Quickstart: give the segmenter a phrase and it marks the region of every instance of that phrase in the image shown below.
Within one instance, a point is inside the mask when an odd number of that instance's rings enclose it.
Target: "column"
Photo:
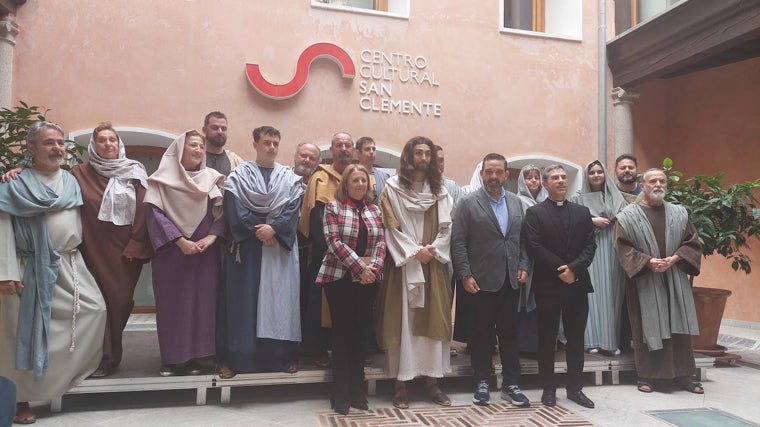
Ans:
[[[621,87],[617,87],[612,90],[613,108],[613,125],[615,137],[615,149],[614,156],[616,157],[625,153],[634,153],[634,149],[633,144],[634,138],[633,119],[631,106],[635,100],[639,98],[639,93],[634,91],[627,90]]]
[[[19,32],[18,26],[15,21],[15,17],[11,14],[6,14],[0,18],[0,108],[10,108],[12,100],[13,74],[13,69],[14,47],[16,43],[16,37]]]

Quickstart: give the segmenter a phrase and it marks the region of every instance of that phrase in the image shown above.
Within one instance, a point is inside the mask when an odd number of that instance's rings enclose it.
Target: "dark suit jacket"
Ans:
[[[569,230],[564,229],[558,209],[553,201],[548,199],[527,209],[522,231],[522,240],[529,253],[535,261],[532,284],[535,294],[555,295],[569,286],[588,292],[594,292],[587,269],[593,259],[596,248],[592,218],[587,207],[567,201],[563,202],[569,213]],[[577,279],[575,284],[567,285],[558,278],[557,268],[566,264],[574,273]]]
[[[506,236],[502,235],[501,230],[485,189],[481,189],[462,197],[455,211],[452,223],[451,250],[456,277],[461,278],[472,274],[482,291],[499,291],[505,282],[508,274],[512,289],[518,289],[519,285],[516,279],[518,269],[529,270],[529,261],[527,253],[521,246],[520,241],[521,227],[524,216],[520,199],[510,192],[506,193],[508,220]]]

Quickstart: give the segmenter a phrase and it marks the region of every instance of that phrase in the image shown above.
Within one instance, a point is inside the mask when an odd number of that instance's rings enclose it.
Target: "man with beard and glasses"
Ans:
[[[338,132],[332,136],[330,151],[332,156],[332,165],[319,165],[309,180],[303,199],[298,227],[298,231],[310,241],[311,247],[306,277],[303,279],[301,288],[302,354],[316,358],[313,364],[325,368],[330,366],[330,360],[327,351],[327,330],[331,325],[329,311],[320,286],[315,283],[316,278],[327,248],[323,230],[324,209],[327,202],[334,200],[344,170],[353,160],[354,148],[352,136],[345,132]]]
[[[427,392],[434,403],[450,407],[451,401],[439,387],[437,380],[450,371],[451,317],[451,299],[450,277],[447,265],[450,261],[451,218],[454,202],[444,187],[433,142],[429,138],[418,136],[409,140],[403,148],[398,175],[389,178],[379,201],[386,238],[387,250],[394,262],[386,261],[383,279],[377,299],[377,335],[379,347],[387,351],[389,374],[396,378],[392,405],[399,409],[409,408],[405,382],[419,376],[425,376]]]
[[[637,182],[637,158],[631,154],[623,154],[618,156],[615,163],[615,171],[617,179],[617,186],[623,194],[623,196],[628,203],[633,203],[641,193],[641,188]]]
[[[302,142],[297,145],[295,154],[294,155],[294,161],[293,172],[297,175],[302,177],[303,184],[307,185],[312,174],[316,171],[320,158],[320,150],[315,144],[308,142]]]
[[[227,139],[227,118],[224,113],[217,111],[209,112],[205,117],[202,131],[205,135],[206,143],[206,166],[221,173],[226,176],[236,167],[245,161],[241,157],[231,151],[224,149]]]
[[[684,208],[664,201],[667,187],[667,177],[662,169],[650,169],[644,173],[642,184],[643,199],[624,208],[616,217],[614,244],[618,258],[629,279],[625,287],[633,337],[634,360],[638,377],[638,391],[651,393],[656,387],[655,381],[672,380],[675,386],[697,394],[704,394],[701,384],[692,380],[696,370],[692,347],[691,335],[698,335],[698,325],[691,287],[688,275],[695,276],[700,273],[701,249],[697,233]]]
[[[495,327],[499,342],[503,381],[501,397],[519,407],[527,407],[531,404],[519,387],[520,366],[517,347],[518,306],[523,285],[527,280],[530,261],[520,239],[523,216],[522,202],[517,196],[505,190],[502,186],[509,176],[506,159],[501,154],[491,153],[484,157],[481,168],[482,188],[463,197],[457,206],[453,220],[451,244],[453,261],[457,277],[461,280],[464,290],[470,294],[474,320],[469,346],[476,385],[473,403],[486,406],[490,399],[490,381],[493,374],[492,351],[492,332]]]

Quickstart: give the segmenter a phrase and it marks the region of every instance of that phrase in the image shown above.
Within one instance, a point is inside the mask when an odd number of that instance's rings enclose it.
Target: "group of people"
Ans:
[[[404,145],[396,174],[374,166],[376,147],[374,140],[341,132],[332,135],[330,164],[320,164],[320,148],[308,142],[297,145],[292,168],[277,162],[281,133],[270,125],[256,128],[252,134],[256,160],[247,162],[226,148],[228,118],[217,110],[206,115],[202,129],[184,132],[167,148],[156,171],[149,177],[141,163],[126,158],[125,145],[109,122],[94,129],[86,162],[67,172],[60,169],[65,160],[64,131],[56,124],[38,121],[27,130],[27,149],[33,157],[32,168],[7,174],[0,191],[0,374],[17,384],[16,423],[31,423],[37,418],[27,402],[56,398],[87,377],[106,377],[118,368],[122,355],[122,335],[133,305],[134,290],[143,265],[151,261],[162,376],[200,374],[211,360],[219,377],[227,380],[242,372],[297,372],[299,354],[312,356],[314,364],[332,368],[335,386],[330,405],[339,413],[368,408],[363,368],[371,351],[385,350],[388,371],[395,379],[392,403],[396,408],[409,408],[406,382],[423,376],[430,399],[441,406],[452,405],[437,381],[450,371],[452,282],[457,284],[457,323],[467,324],[466,336],[476,383],[473,403],[488,405],[494,340],[498,340],[504,382],[500,397],[522,408],[531,404],[519,387],[519,352],[527,347],[537,352],[544,405],[556,405],[555,351],[561,318],[568,364],[567,397],[585,407],[595,406],[582,391],[584,349],[618,353],[622,325],[630,323],[640,391],[653,392],[659,379],[673,379],[678,386],[700,394],[689,338],[697,329],[687,274],[699,274],[699,241],[683,209],[664,202],[665,172],[655,169],[644,172],[641,186],[637,185],[636,158],[627,154],[616,161],[617,186],[598,160],[587,165],[580,194],[567,195],[567,174],[561,165],[522,168],[517,195],[503,189],[510,172],[505,157],[491,152],[481,161],[478,184],[464,190],[443,176],[443,149],[425,137],[414,137]],[[626,298],[630,322],[620,313]]]

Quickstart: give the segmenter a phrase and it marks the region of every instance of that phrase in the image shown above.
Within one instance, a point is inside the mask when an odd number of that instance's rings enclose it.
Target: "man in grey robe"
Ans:
[[[665,202],[664,198],[667,186],[667,177],[662,169],[651,169],[644,173],[642,185],[643,199],[637,203],[630,204],[618,214],[614,240],[618,258],[629,279],[626,285],[626,292],[633,337],[634,358],[638,377],[638,390],[647,393],[652,392],[661,380],[672,380],[675,386],[697,394],[705,392],[700,384],[692,380],[696,371],[691,342],[691,335],[698,335],[698,327],[690,281],[687,275],[699,275],[701,250],[696,231],[683,207]]]

